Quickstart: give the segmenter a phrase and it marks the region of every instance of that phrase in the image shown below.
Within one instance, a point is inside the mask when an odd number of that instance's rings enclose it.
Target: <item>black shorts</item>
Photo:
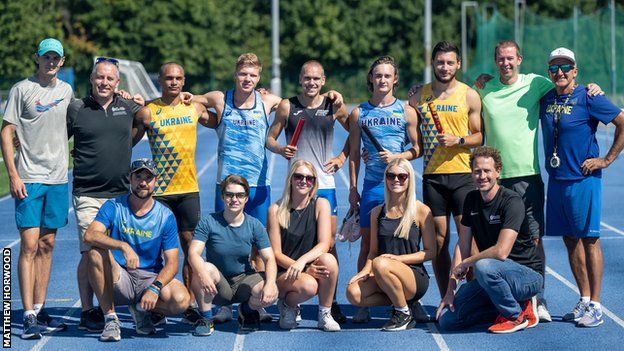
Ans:
[[[520,230],[530,232],[533,239],[541,238],[544,234],[544,201],[545,197],[544,188],[544,184],[540,174],[535,175],[502,179],[499,184],[509,189],[513,190],[521,196],[525,206],[526,212],[526,216]]]
[[[442,216],[448,216],[452,213],[455,216],[461,215],[463,210],[463,205],[465,198],[468,193],[476,188],[471,177],[471,173],[459,173],[455,174],[429,174],[423,176],[423,202],[431,209],[433,217]]]
[[[414,297],[407,302],[415,301],[419,300],[425,295],[429,285],[429,276],[425,268],[421,266],[413,266],[411,265],[409,266],[413,273],[415,278],[416,284],[417,289]]]
[[[169,195],[154,197],[160,202],[169,208],[174,213],[179,231],[194,231],[200,219],[201,214],[199,193],[187,193],[183,194]]]

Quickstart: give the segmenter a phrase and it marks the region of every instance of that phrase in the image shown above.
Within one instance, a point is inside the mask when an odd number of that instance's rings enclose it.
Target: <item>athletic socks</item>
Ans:
[[[585,304],[586,304],[586,305],[590,303],[590,297],[588,296],[581,296],[580,300]]]
[[[35,310],[25,310],[23,313],[23,318],[25,319],[30,315],[35,315],[36,317],[36,313]]]
[[[43,304],[34,304],[33,306],[35,314],[38,315],[42,308],[43,308]]]
[[[327,313],[331,313],[331,307],[327,307],[321,306],[319,304],[319,314],[323,314],[323,312]]]
[[[212,309],[210,309],[206,311],[200,311],[201,316],[205,319],[207,320],[212,319],[213,316]]]
[[[590,301],[590,305],[595,307],[596,309],[601,310],[601,303],[596,301]]]
[[[407,305],[403,307],[394,307],[395,310],[403,313],[404,314],[410,314],[410,310],[408,306]]]
[[[118,319],[118,317],[114,311],[113,313],[107,314],[104,317],[105,323],[108,323],[109,321]]]

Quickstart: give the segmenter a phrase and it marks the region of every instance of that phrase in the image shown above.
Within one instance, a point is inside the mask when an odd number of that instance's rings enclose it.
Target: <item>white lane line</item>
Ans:
[[[579,290],[575,285],[548,266],[546,268],[546,272],[550,274],[565,285],[578,294],[580,294]],[[603,304],[602,307],[602,311],[609,317],[624,329],[624,321],[611,311]]]
[[[436,323],[430,322],[432,323],[427,323],[427,325],[431,333],[431,335],[441,351],[448,351],[450,350],[447,344],[437,328],[435,324]],[[428,315],[424,309],[422,305],[418,304],[418,308],[420,308],[420,313],[423,315]]]
[[[34,345],[31,349],[31,351],[40,351],[47,343],[50,339],[52,335],[49,334],[42,337],[37,344]],[[62,319],[66,320],[74,314],[81,305],[80,299],[78,299],[74,304],[62,318]]]
[[[273,174],[275,163],[275,156],[276,154],[271,152],[270,154],[269,161],[268,160],[270,167],[269,165],[269,169],[267,173],[267,178],[269,181],[273,179]],[[265,152],[267,152],[266,149]],[[287,171],[286,174],[288,171],[287,169]]]
[[[244,343],[245,335],[243,334],[239,331],[236,336],[235,342],[232,350],[235,351],[242,351],[244,346]]]
[[[624,236],[624,231],[621,230],[606,223],[602,221],[600,222],[601,226],[602,226],[620,235]],[[600,238],[603,239],[605,238]]]
[[[213,154],[213,155],[209,160],[200,170],[197,174],[197,178],[200,178],[208,169],[215,161],[217,157],[217,154]]]

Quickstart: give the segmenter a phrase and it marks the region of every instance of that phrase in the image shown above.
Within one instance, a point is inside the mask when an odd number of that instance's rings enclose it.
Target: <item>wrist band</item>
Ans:
[[[147,289],[151,291],[155,294],[159,296],[160,295],[160,291],[156,286],[152,285],[150,285]]]

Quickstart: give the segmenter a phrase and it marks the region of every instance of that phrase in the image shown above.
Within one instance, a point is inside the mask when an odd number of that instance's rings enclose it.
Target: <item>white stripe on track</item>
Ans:
[[[550,274],[569,288],[578,294],[580,294],[579,290],[575,285],[548,266],[546,268],[546,272]],[[602,304],[602,309],[604,313],[614,321],[621,327],[624,328],[624,321]]]
[[[44,336],[31,348],[31,351],[40,351],[47,343],[50,339],[52,334],[48,334]],[[70,310],[61,318],[65,320],[71,317],[76,312],[77,308],[81,306],[81,302],[79,298],[70,309]]]
[[[197,178],[200,178],[216,160],[217,156],[215,153],[209,160],[200,170],[197,174]]]
[[[242,351],[244,347],[244,344],[245,334],[241,334],[241,332],[239,331],[236,336],[235,342],[232,350],[235,351]]]
[[[606,223],[602,221],[600,222],[601,226],[602,226],[620,235],[624,236],[624,231],[621,230]]]
[[[431,335],[441,351],[448,351],[450,350],[447,344],[434,323],[430,322],[431,323],[427,323],[427,325],[431,333]],[[419,303],[419,306],[421,314],[427,315],[427,314],[423,307]]]

